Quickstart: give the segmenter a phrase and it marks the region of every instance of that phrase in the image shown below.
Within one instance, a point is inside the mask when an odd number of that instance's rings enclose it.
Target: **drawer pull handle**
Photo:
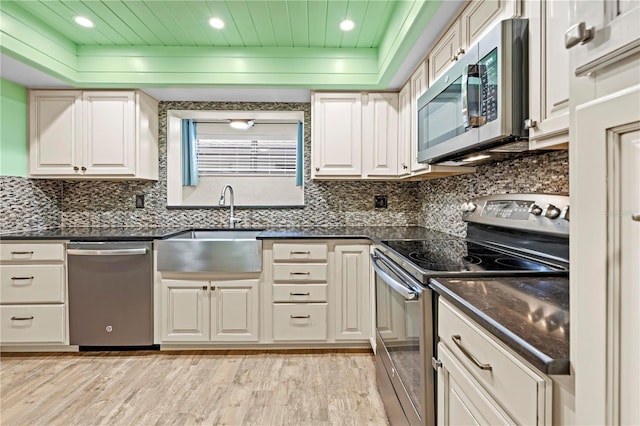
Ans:
[[[11,280],[32,280],[35,278],[32,276],[28,277],[11,277]]]
[[[290,275],[303,275],[307,276],[310,275],[310,272],[290,272]]]
[[[309,292],[303,293],[298,293],[290,292],[290,295],[293,296],[310,296],[310,293]]]
[[[310,251],[291,251],[290,254],[293,255],[310,255]]]
[[[309,319],[310,317],[310,315],[290,315],[290,318],[293,319]]]
[[[14,316],[10,318],[12,319],[10,320],[21,321],[33,320],[34,318],[33,316],[27,317],[17,317]]]
[[[16,255],[31,255],[35,252],[31,251],[12,251],[11,254]]]
[[[492,370],[492,366],[489,364],[482,363],[477,360],[462,344],[460,335],[453,335],[452,338],[453,341],[456,345],[463,353],[466,357],[470,359],[477,367],[483,370]]]

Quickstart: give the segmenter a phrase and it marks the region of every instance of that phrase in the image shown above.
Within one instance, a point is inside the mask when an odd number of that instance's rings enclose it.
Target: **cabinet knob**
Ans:
[[[316,172],[319,172],[320,170],[319,166],[318,168],[317,166],[315,169]]]
[[[81,169],[83,172],[87,170],[86,167],[82,166]]]
[[[407,170],[408,168],[408,166],[407,165],[403,163],[402,166],[403,170]]]
[[[74,171],[78,171],[79,169],[79,167],[75,166],[73,168]]]
[[[635,213],[637,214],[632,214],[631,218],[632,218],[633,221],[640,222],[640,213]]]
[[[525,130],[528,129],[537,127],[537,121],[532,119],[528,119],[524,120],[524,126]]]
[[[570,49],[574,47],[579,44],[583,45],[594,39],[595,31],[594,27],[587,27],[585,22],[579,22],[568,29],[565,33],[564,40],[566,49]]]
[[[450,60],[452,62],[456,62],[458,58],[456,55],[453,55]]]
[[[461,47],[461,49],[460,47],[456,53],[456,56],[459,57],[459,56],[464,54],[466,53],[465,49]]]

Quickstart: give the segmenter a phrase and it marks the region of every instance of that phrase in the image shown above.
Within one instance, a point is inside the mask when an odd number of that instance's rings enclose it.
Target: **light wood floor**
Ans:
[[[113,352],[62,354],[3,354],[0,363],[0,424],[5,425],[150,425],[156,424],[283,425],[388,425],[387,419],[375,384],[374,357],[368,353],[322,353],[270,352],[262,353],[184,351],[178,352]]]

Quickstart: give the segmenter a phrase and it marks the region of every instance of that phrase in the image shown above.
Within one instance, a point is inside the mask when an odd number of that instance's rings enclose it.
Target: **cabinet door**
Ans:
[[[567,30],[567,36],[575,39],[575,45],[571,48],[575,50],[575,75],[585,75],[616,62],[623,58],[636,53],[640,45],[640,2],[631,0],[593,0],[591,1],[571,1],[573,15],[571,19],[572,28]],[[579,40],[584,40],[575,26],[584,23],[585,29],[592,29],[593,37],[590,41],[588,37],[583,45]]]
[[[529,140],[531,149],[547,148],[555,146],[565,148],[568,141],[569,115],[569,53],[564,47],[564,32],[569,23],[570,3],[563,0],[532,2],[529,20],[530,30],[529,46],[530,56],[530,105]]]
[[[364,164],[363,169],[363,177],[390,176],[396,177],[398,173],[398,93],[370,93],[363,95],[362,137],[363,141],[362,151]]]
[[[463,41],[463,48],[467,49],[477,43],[482,36],[495,25],[503,20],[520,16],[522,12],[522,7],[521,0],[479,0],[470,2],[469,6],[463,11],[460,18],[461,22],[461,29]]]
[[[579,167],[572,168],[571,195],[571,210],[579,213],[571,216],[571,227],[572,339],[572,363],[581,374],[575,376],[576,424],[640,424],[640,411],[637,402],[640,398],[639,370],[640,344],[638,337],[640,333],[640,280],[640,197],[640,84],[628,89],[591,101],[576,108],[570,157]],[[594,364],[602,367],[593,370]]]
[[[360,176],[362,171],[361,162],[362,118],[360,93],[314,93],[312,103],[312,178],[330,176]]]
[[[411,139],[410,143],[411,149],[411,171],[412,173],[424,170],[428,167],[423,163],[419,163],[417,159],[418,157],[417,146],[418,142],[417,123],[417,99],[427,90],[429,78],[428,75],[428,64],[425,60],[412,75],[410,78],[411,90]]]
[[[162,340],[166,342],[190,342],[196,342],[209,341],[209,281],[162,280]]]
[[[35,177],[43,175],[80,175],[82,126],[81,91],[31,91],[29,102],[29,175]]]
[[[129,175],[134,176],[136,171],[136,144],[135,121],[135,92],[105,92],[83,92],[83,101],[84,131],[83,154],[83,165],[86,169],[85,175]]]
[[[371,334],[370,291],[369,258],[369,248],[365,245],[335,245],[335,278],[334,282],[336,286],[336,325],[335,336],[336,340],[368,340]]]
[[[458,55],[463,54],[464,52],[460,20],[456,20],[440,39],[430,52],[428,57],[430,81],[435,81],[454,64],[457,59]]]
[[[437,422],[438,426],[473,425],[506,425],[515,423],[481,387],[449,351],[440,343],[438,347],[438,358],[442,364],[438,370],[437,409]]]
[[[411,124],[412,120],[411,97],[411,86],[410,82],[407,82],[400,91],[398,97],[399,108],[398,129],[398,176],[408,176],[411,171]]]
[[[258,304],[259,300],[258,285],[259,279],[247,279],[249,280],[211,281],[211,340],[232,342],[239,341],[258,341]]]

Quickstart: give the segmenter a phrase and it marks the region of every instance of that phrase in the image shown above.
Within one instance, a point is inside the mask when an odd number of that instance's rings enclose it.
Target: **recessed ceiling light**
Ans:
[[[348,19],[344,20],[340,23],[340,29],[344,31],[349,31],[353,29],[355,25],[354,22]]]
[[[74,16],[74,21],[79,25],[84,26],[82,27],[92,28],[94,27],[94,23],[89,19],[85,17],[81,16],[76,16],[75,18]]]
[[[225,27],[224,20],[223,22],[220,18],[214,17],[209,20],[210,27],[211,26],[216,29],[221,29]]]

